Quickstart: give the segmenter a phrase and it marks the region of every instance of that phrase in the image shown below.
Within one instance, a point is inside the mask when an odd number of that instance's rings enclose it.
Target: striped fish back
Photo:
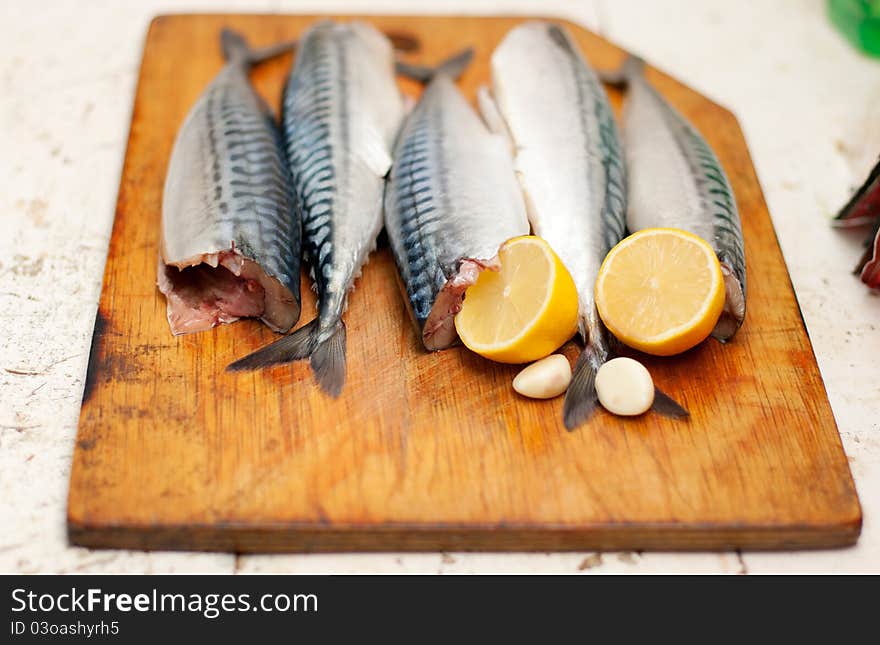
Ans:
[[[442,239],[443,213],[448,212],[448,206],[442,203],[449,192],[434,184],[444,179],[447,174],[434,170],[437,163],[433,156],[443,151],[437,139],[442,137],[442,119],[436,118],[426,102],[425,107],[412,115],[401,133],[390,178],[386,206],[387,212],[396,214],[388,219],[387,226],[399,226],[400,230],[391,236],[392,246],[416,319],[421,326],[427,319],[436,296],[448,277],[445,271],[453,268],[441,266],[443,261],[438,243]]]
[[[239,97],[239,83],[220,84],[210,97],[207,112],[211,151],[222,151],[226,164],[219,164],[217,154],[212,154],[215,185],[215,201],[220,212],[228,215],[234,240],[242,240],[242,253],[258,261],[289,284],[298,293],[299,275],[293,268],[294,258],[300,247],[300,229],[296,221],[291,180],[285,159],[280,133],[269,109],[255,93]],[[281,265],[272,267],[273,258],[281,259]],[[217,176],[225,175],[226,181],[216,182]],[[256,240],[247,239],[249,234],[257,236]]]
[[[243,255],[254,260],[295,294],[299,293],[298,263],[300,235],[290,180],[280,133],[269,110],[249,84],[246,69],[238,65],[228,65],[212,83],[193,110],[182,128],[172,157],[163,198],[164,223],[177,228],[173,233],[166,231],[165,237],[169,254],[176,259],[182,259],[197,251],[202,253],[228,249],[233,243]]]
[[[626,192],[626,174],[620,135],[606,93],[593,69],[587,64],[579,50],[572,43],[569,36],[557,25],[549,24],[547,28],[551,39],[564,53],[576,86],[578,103],[582,108],[582,131],[598,141],[586,141],[587,148],[586,157],[592,160],[594,146],[600,151],[599,159],[594,159],[595,164],[589,167],[594,171],[602,169],[589,179],[602,196],[600,213],[604,246],[600,251],[605,254],[625,236]]]
[[[713,243],[720,260],[730,266],[745,291],[745,257],[740,218],[732,188],[717,156],[699,132],[648,84],[643,84],[654,97],[666,122],[675,135],[675,140],[692,173],[700,199],[706,211],[712,213]]]
[[[333,157],[332,128],[334,80],[336,76],[334,66],[338,64],[339,49],[328,45],[322,46],[303,47],[298,54],[295,72],[290,79],[284,93],[282,116],[285,144],[298,206],[302,217],[305,254],[310,260],[319,292],[326,293],[332,265],[333,247],[331,215],[337,190],[337,175]]]

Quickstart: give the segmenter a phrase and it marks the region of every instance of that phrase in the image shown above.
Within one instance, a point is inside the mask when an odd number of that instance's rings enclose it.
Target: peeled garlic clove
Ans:
[[[547,399],[555,397],[565,392],[571,380],[572,372],[567,358],[559,354],[553,354],[531,364],[518,373],[513,382],[513,387],[515,391],[524,396],[532,398]]]
[[[630,358],[618,357],[603,364],[598,371],[595,381],[595,385],[600,403],[609,411],[615,414],[626,416],[635,416],[643,413],[650,409],[653,403],[655,391],[654,385],[649,372],[641,363]]]

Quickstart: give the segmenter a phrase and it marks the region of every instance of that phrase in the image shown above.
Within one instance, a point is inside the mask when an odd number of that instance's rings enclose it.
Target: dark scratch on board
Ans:
[[[93,392],[97,376],[101,341],[108,328],[108,321],[98,308],[96,314],[85,381],[82,400],[83,405],[88,401]]]

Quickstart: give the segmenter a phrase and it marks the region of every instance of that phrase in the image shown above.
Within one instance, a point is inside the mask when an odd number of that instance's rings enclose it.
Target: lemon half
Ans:
[[[705,240],[684,230],[668,228],[652,228],[640,231],[624,239],[609,252],[600,269],[595,287],[595,298],[600,317],[612,333],[625,344],[646,353],[663,356],[673,355],[694,347],[710,334],[722,312],[725,300],[724,280],[716,253]]]
[[[577,328],[578,312],[578,297],[573,279],[547,242],[537,236],[521,236],[507,241],[499,250],[500,271],[484,270],[475,283],[467,289],[461,311],[455,316],[455,326],[461,340],[469,349],[491,360],[506,363],[526,363],[548,356],[573,336]]]

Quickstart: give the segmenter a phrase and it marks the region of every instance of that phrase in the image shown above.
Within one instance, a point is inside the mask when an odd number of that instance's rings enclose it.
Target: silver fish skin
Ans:
[[[168,167],[163,195],[158,287],[166,297],[168,321],[174,334],[197,332],[247,316],[258,317],[274,331],[285,332],[295,324],[300,314],[300,226],[279,129],[270,110],[249,82],[248,71],[253,64],[293,48],[291,43],[253,51],[239,34],[225,29],[221,37],[226,64],[193,106],[178,133]]]
[[[578,360],[564,403],[564,423],[571,430],[589,417],[596,407],[595,372],[612,355],[609,336],[598,316],[594,300],[594,286],[600,265],[609,250],[624,236],[626,200],[626,180],[622,148],[610,104],[599,79],[564,29],[551,23],[530,20],[511,30],[491,56],[491,95],[484,91],[479,98],[488,122],[502,122],[514,145],[516,170],[525,194],[529,220],[535,233],[549,243],[573,277],[579,296],[579,331],[586,345]]]
[[[623,111],[623,133],[628,181],[627,228],[632,232],[652,227],[671,227],[686,230],[708,241],[717,253],[725,280],[726,294],[725,308],[712,335],[724,343],[741,327],[746,311],[746,267],[741,223],[732,187],[715,153],[697,130],[655,90],[643,75],[643,62],[631,57],[618,72],[603,78],[628,89]]]
[[[282,127],[294,188],[303,223],[303,249],[311,267],[318,300],[318,317],[287,337],[231,365],[230,369],[251,369],[308,357],[321,389],[334,397],[340,395],[345,379],[346,330],[342,319],[349,293],[374,247],[383,223],[382,208],[385,177],[391,165],[392,145],[404,115],[404,100],[396,84],[394,55],[390,41],[373,27],[361,22],[337,23],[323,20],[308,30],[299,45],[296,59],[283,94]]]
[[[407,295],[412,313],[420,330],[424,346],[430,350],[444,349],[455,343],[454,315],[460,310],[464,292],[485,267],[496,268],[499,246],[508,239],[530,233],[521,189],[516,179],[509,143],[506,138],[490,131],[457,88],[451,74],[439,73],[430,81],[418,103],[408,117],[398,138],[385,196],[385,228]]]

